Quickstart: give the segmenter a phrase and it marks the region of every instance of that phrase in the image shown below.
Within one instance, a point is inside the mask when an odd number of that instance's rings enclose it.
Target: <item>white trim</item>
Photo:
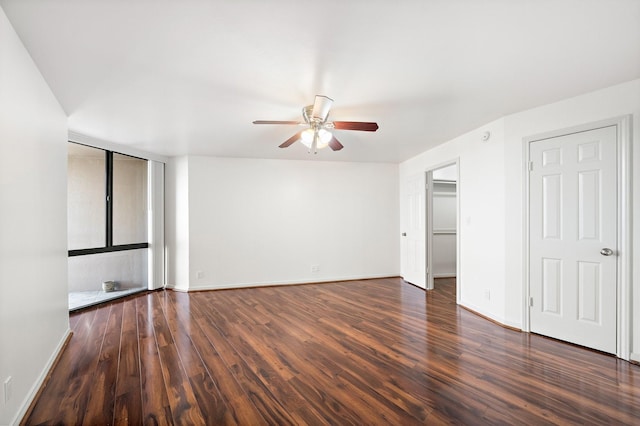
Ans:
[[[425,264],[426,275],[425,290],[434,290],[433,243],[433,230],[433,204],[435,196],[433,189],[434,189],[433,176],[433,169],[426,172],[425,212]]]
[[[187,293],[190,291],[188,288],[178,287],[168,284],[163,288],[170,290]],[[192,289],[191,291],[193,291]]]
[[[69,130],[68,135],[68,139],[70,142],[74,142],[119,153],[144,159],[151,160],[163,163],[167,163],[169,159],[168,157],[140,150],[124,145],[123,145],[93,137],[84,135],[80,133]]]
[[[207,290],[230,289],[270,286],[309,284],[319,283],[317,284],[346,281],[374,279],[391,278],[401,278],[400,274],[379,274],[375,275],[368,275],[364,276],[360,275],[336,277],[330,278],[326,277],[313,279],[307,279],[276,281],[253,282],[239,283],[231,283],[215,285],[211,285],[189,286],[188,290],[181,286],[177,287],[167,286],[167,288],[170,288],[176,291],[182,291],[186,292]]]
[[[640,353],[632,353],[634,352],[630,353],[629,360],[632,361],[640,363]]]
[[[166,283],[164,287],[166,289],[170,289],[176,291],[187,292],[190,290],[188,286],[185,286],[187,287],[178,284],[174,284]]]
[[[618,245],[618,277],[617,281],[618,295],[618,315],[617,356],[626,360],[630,360],[632,324],[632,292],[631,288],[632,278],[632,238],[631,234],[633,217],[632,212],[632,120],[631,115],[617,118],[618,176]]]
[[[524,160],[522,169],[524,176],[523,181],[524,187],[522,192],[523,196],[523,204],[524,208],[523,215],[523,225],[522,229],[523,235],[523,280],[522,321],[521,329],[525,332],[530,332],[530,280],[529,282],[530,271],[529,258],[530,260],[529,249],[530,244],[529,237],[530,221],[529,212],[530,208],[529,203],[530,173],[530,162],[529,145],[532,141],[527,138],[523,138]]]
[[[619,254],[617,269],[617,341],[616,356],[626,360],[631,359],[630,349],[631,335],[631,305],[632,301],[631,292],[632,248],[631,239],[632,213],[631,209],[632,203],[631,165],[632,153],[632,131],[631,126],[632,120],[630,115],[626,115],[530,136],[523,139],[524,155],[523,171],[525,175],[523,192],[524,196],[523,257],[523,331],[530,332],[530,310],[528,301],[530,297],[529,268],[529,229],[530,225],[529,210],[529,146],[533,142],[606,127],[617,126],[617,175],[618,185],[617,189],[618,201],[618,245],[616,249]]]
[[[154,290],[164,287],[166,281],[165,268],[166,259],[165,256],[165,219],[164,215],[165,209],[165,202],[164,163],[153,161],[148,161],[148,186],[147,190],[148,196],[148,240],[149,244],[148,257],[148,290]]]
[[[460,157],[455,158],[456,170],[456,192],[458,195],[456,198],[456,215],[457,213],[456,224],[457,229],[456,236],[456,303],[461,304],[461,263],[461,237],[462,233],[461,222],[461,182],[460,178],[461,174]]]
[[[520,329],[520,324],[510,322],[505,318],[497,316],[491,312],[485,311],[481,308],[475,305],[468,303],[464,302],[460,302],[459,305],[473,312],[473,313],[481,315],[490,319],[504,326],[511,327],[511,328]]]
[[[63,349],[67,340],[71,334],[71,330],[67,328],[47,362],[25,397],[19,409],[9,424],[10,426],[19,425],[41,388],[44,384],[56,360]]]

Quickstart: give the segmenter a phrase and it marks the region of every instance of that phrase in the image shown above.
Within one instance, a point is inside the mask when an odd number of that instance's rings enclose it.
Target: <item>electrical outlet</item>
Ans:
[[[485,298],[486,300],[490,300],[490,291],[489,289],[485,289]]]
[[[201,279],[205,276],[204,275],[203,271],[197,271],[196,273],[196,277],[197,279]]]
[[[4,403],[7,404],[11,398],[12,396],[12,377],[8,377],[4,382]]]
[[[316,273],[320,271],[320,265],[311,265],[311,271],[312,273]]]

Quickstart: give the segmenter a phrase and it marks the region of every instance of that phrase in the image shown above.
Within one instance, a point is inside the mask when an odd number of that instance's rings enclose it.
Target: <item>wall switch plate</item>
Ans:
[[[204,275],[203,271],[197,271],[196,273],[196,277],[197,279],[201,279],[205,276]]]
[[[490,290],[486,289],[485,292],[485,298],[486,300],[490,300]]]
[[[320,265],[311,265],[311,271],[312,273],[316,273],[320,271]]]
[[[4,403],[7,404],[11,398],[12,396],[12,377],[10,376],[3,382],[4,388]]]

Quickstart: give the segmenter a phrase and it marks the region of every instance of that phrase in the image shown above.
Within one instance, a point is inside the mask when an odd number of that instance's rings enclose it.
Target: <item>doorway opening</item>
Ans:
[[[427,245],[426,249],[427,279],[427,289],[433,289],[437,286],[446,286],[455,288],[456,300],[458,299],[457,287],[459,242],[458,231],[458,212],[459,208],[458,195],[458,185],[459,177],[457,161],[427,171],[427,196],[426,221]]]

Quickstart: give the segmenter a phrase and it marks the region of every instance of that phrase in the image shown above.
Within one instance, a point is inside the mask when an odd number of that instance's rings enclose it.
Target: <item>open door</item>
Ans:
[[[407,222],[406,229],[402,232],[403,274],[403,279],[421,288],[426,288],[425,235],[425,174],[422,173],[409,177],[407,181],[406,192],[404,203],[407,209]]]

